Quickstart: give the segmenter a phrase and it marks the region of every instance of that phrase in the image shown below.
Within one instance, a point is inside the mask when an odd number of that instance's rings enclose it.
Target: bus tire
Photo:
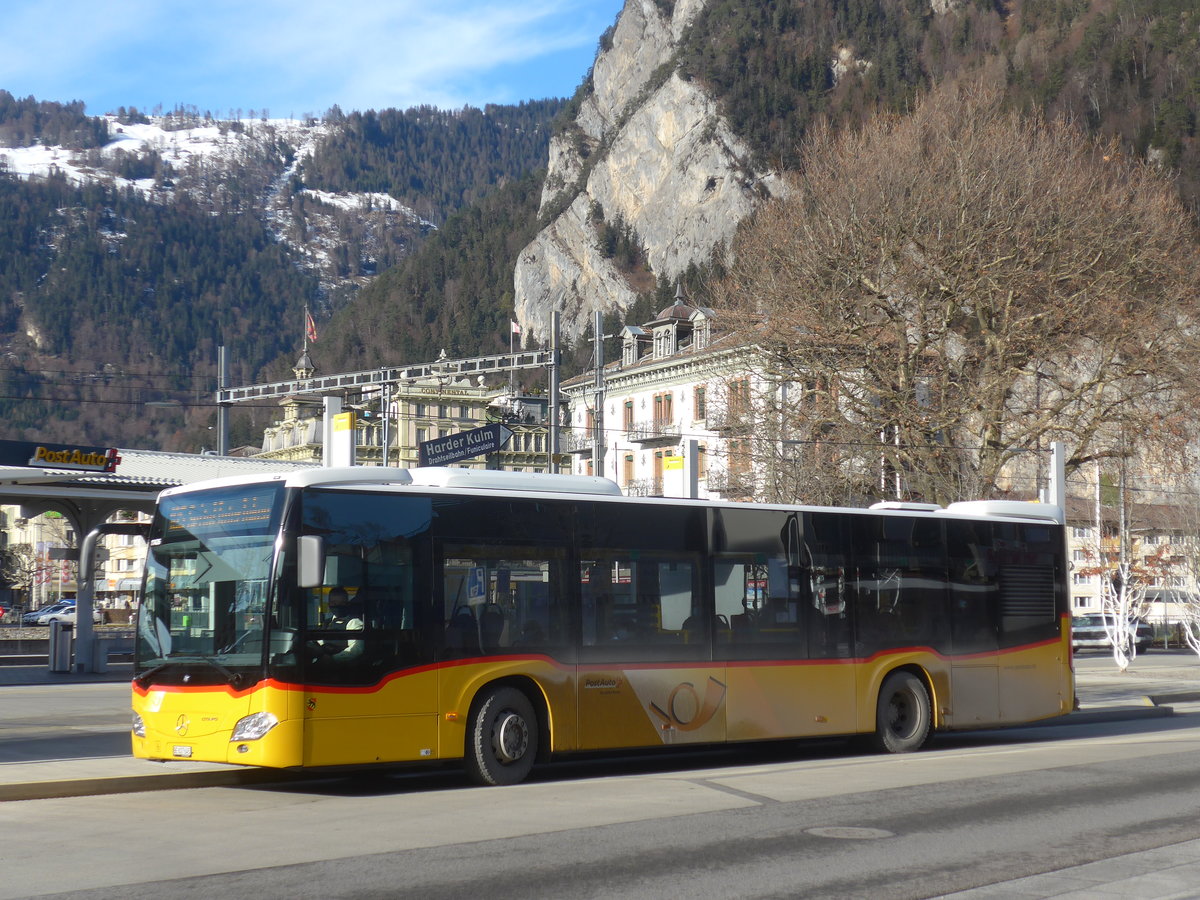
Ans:
[[[922,680],[910,672],[891,673],[884,681],[877,700],[876,730],[873,740],[878,750],[891,753],[911,752],[920,749],[928,740],[931,729],[931,706],[929,694]]]
[[[512,687],[497,687],[486,692],[476,704],[469,723],[465,759],[467,773],[474,782],[481,785],[511,785],[521,782],[531,771],[537,753],[538,737],[537,719],[532,704],[522,692]]]

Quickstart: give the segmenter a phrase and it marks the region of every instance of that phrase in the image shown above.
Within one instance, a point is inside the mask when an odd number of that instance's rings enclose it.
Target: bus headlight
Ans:
[[[230,740],[232,742],[260,739],[278,724],[279,720],[274,714],[267,712],[258,712],[245,717],[238,721],[233,730]]]
[[[144,721],[140,715],[135,711],[132,715],[132,729],[133,735],[142,738],[146,736]]]

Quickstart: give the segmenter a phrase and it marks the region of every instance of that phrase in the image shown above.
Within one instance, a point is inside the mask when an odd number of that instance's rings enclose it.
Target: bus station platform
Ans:
[[[296,779],[294,773],[211,764],[178,762],[154,763],[129,756],[127,721],[81,728],[93,734],[92,755],[62,752],[61,758],[34,758],[34,752],[4,753],[5,742],[0,742],[0,803],[77,796],[88,796],[205,787],[262,784]],[[957,900],[1007,900],[1011,898],[1139,898],[1159,900],[1200,897],[1200,840],[1184,842],[946,895]],[[1050,720],[1055,725],[1109,721],[1124,721],[1200,713],[1200,658],[1180,652],[1158,656],[1152,652],[1146,661],[1141,656],[1130,673],[1118,673],[1110,657],[1084,657],[1076,660],[1078,710],[1064,719]],[[45,686],[93,686],[109,700],[131,680],[131,665],[118,663],[104,673],[51,673],[45,665],[0,665],[0,702],[21,692],[53,697]],[[34,727],[20,738],[51,748],[66,748],[69,728]]]
[[[121,793],[208,786],[268,783],[295,779],[295,773],[198,762],[154,762],[133,758],[128,751],[128,720],[119,720],[105,727],[104,755],[68,755],[63,758],[7,760],[0,754],[0,801]],[[1080,708],[1065,718],[1048,720],[1053,725],[1162,717],[1188,711],[1200,712],[1200,657],[1178,654],[1169,661],[1153,659],[1155,666],[1117,673],[1110,657],[1077,660],[1077,696]],[[45,665],[0,665],[0,703],[7,688],[38,685],[128,684],[132,674],[131,663],[113,663],[105,673],[51,673]],[[47,726],[43,733],[26,735],[27,740],[40,740],[52,748],[55,732]]]

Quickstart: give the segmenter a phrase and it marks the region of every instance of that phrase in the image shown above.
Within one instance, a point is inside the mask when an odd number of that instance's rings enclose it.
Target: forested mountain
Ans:
[[[40,141],[51,144],[80,149],[103,146],[109,139],[108,122],[101,118],[86,116],[83,102],[77,101],[65,104],[50,102],[40,102],[33,98],[18,99],[7,91],[0,90],[0,148],[26,146]]]
[[[187,386],[207,402],[214,382],[216,344],[225,342],[239,383],[287,377],[299,349],[302,306],[311,304],[321,332],[312,357],[326,373],[424,361],[444,349],[452,356],[497,352],[508,347],[507,318],[531,315],[530,285],[541,285],[545,303],[604,308],[612,322],[649,315],[683,278],[698,303],[725,259],[731,231],[798,166],[800,144],[817,119],[854,125],[880,109],[902,117],[928,86],[952,77],[983,78],[1002,87],[1011,107],[1069,119],[1084,130],[1114,139],[1118,151],[1171,170],[1190,210],[1200,209],[1200,28],[1194,0],[658,0],[627,4],[574,98],[484,109],[330,112],[314,122],[219,121],[186,107],[152,118],[132,109],[110,118],[89,118],[79,106],[0,96],[0,340],[3,350],[5,436],[193,449],[207,442],[212,409],[132,415],[136,408],[78,402]],[[13,161],[37,144],[56,146],[48,169],[32,179]],[[252,443],[274,410],[242,411],[234,441]],[[712,198],[726,188],[746,202],[737,208],[713,206]],[[726,168],[710,172],[704,147],[720,147]],[[14,398],[68,397],[63,405]],[[142,137],[149,121],[159,136]]]
[[[534,335],[544,336],[552,309],[578,335],[596,305],[623,313],[642,295],[598,254],[585,218],[597,206],[607,221],[623,220],[637,232],[656,282],[727,256],[737,227],[780,191],[798,167],[799,151],[811,124],[823,118],[837,128],[862,123],[877,112],[904,116],[922,91],[949,79],[986,82],[1002,91],[1010,108],[1072,122],[1080,130],[1114,140],[1114,151],[1176,173],[1179,192],[1194,215],[1200,205],[1200,157],[1195,135],[1200,98],[1200,45],[1194,4],[1188,0],[656,0],[652,3],[627,3],[615,27],[605,35],[591,75],[578,91],[552,142],[542,213],[551,219],[518,258],[514,290],[517,315]]]
[[[302,335],[302,309],[307,305],[321,323],[351,302],[358,289],[392,266],[458,209],[486,198],[508,181],[520,183],[546,156],[550,122],[561,101],[445,112],[428,109],[343,114],[335,108],[322,122],[218,122],[183,107],[153,119],[131,108],[111,118],[88,118],[80,105],[15,99],[0,91],[0,344],[5,351],[0,398],[5,437],[171,448],[209,445],[217,345],[228,346],[234,384],[258,381],[271,361],[293,357]],[[270,409],[237,416],[235,440],[253,442]],[[140,403],[170,399],[198,409],[144,412]]]
[[[335,106],[324,119],[331,126],[304,164],[304,183],[311,188],[333,191],[389,194],[417,212],[421,217],[439,225],[455,211],[483,199],[493,187],[544,165],[547,148],[547,125],[564,105],[562,100],[538,100],[507,107],[466,108],[448,113],[428,106],[409,109],[343,113]]]
[[[803,132],[816,114],[853,122],[879,106],[902,114],[909,108],[914,92],[947,77],[1000,66],[1013,106],[1065,117],[1099,134],[1118,137],[1131,153],[1152,158],[1180,171],[1182,192],[1194,209],[1200,194],[1200,149],[1195,140],[1200,101],[1200,9],[1190,0],[778,0],[708,0],[679,45],[678,66],[683,73],[701,80],[720,102],[736,131],[752,143],[759,161],[792,169]],[[657,0],[660,7],[674,8],[674,0]]]

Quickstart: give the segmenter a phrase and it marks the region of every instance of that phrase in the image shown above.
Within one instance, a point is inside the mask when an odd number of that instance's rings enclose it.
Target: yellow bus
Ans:
[[[268,477],[225,479],[163,491],[153,525],[137,627],[132,748],[135,757],[281,767],[339,767],[427,760],[460,761],[478,784],[514,784],[538,761],[571,752],[867,734],[885,752],[916,751],[936,731],[1022,723],[1069,713],[1074,701],[1064,535],[1056,507],[1005,501],[858,510],[622,497],[616,484],[601,478],[452,469],[314,469]]]

